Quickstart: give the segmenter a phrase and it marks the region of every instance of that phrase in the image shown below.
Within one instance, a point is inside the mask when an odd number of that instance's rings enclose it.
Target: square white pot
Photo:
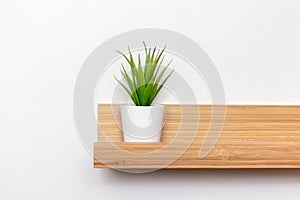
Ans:
[[[121,113],[122,127],[124,135],[124,142],[160,142],[161,135],[161,131],[163,127],[164,123],[164,106],[162,105],[143,106],[127,105],[120,105]]]

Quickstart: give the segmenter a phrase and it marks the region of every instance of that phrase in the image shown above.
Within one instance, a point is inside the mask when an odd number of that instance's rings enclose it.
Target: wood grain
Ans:
[[[205,158],[199,158],[199,152],[203,144],[204,139],[214,141],[216,138],[216,134],[207,133],[212,122],[217,125],[222,125],[222,118],[221,112],[216,114],[214,119],[211,119],[212,115],[212,105],[166,105],[166,121],[162,133],[161,142],[148,144],[138,143],[124,143],[121,127],[119,105],[99,104],[98,109],[98,141],[95,145],[94,154],[94,167],[97,168],[168,168],[300,168],[300,106],[250,105],[232,105],[226,106],[226,116],[223,128],[220,136],[211,152]],[[196,123],[197,129],[193,131]]]

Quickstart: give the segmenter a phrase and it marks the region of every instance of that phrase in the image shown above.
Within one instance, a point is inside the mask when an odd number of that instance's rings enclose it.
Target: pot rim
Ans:
[[[133,104],[120,104],[121,107],[129,107],[144,108],[156,107],[160,107],[164,108],[166,106],[163,104],[153,104],[149,106],[137,106]]]

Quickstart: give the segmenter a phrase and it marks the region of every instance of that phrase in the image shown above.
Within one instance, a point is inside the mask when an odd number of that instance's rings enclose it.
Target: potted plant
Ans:
[[[161,50],[157,50],[155,46],[152,51],[151,48],[147,48],[146,44],[143,42],[145,50],[145,57],[142,65],[141,56],[139,53],[136,62],[128,46],[128,51],[129,55],[127,57],[123,52],[118,51],[125,59],[131,68],[127,72],[123,64],[120,71],[123,76],[126,83],[125,84],[114,76],[116,80],[124,89],[130,97],[134,104],[120,105],[122,126],[125,142],[159,142],[164,121],[164,105],[152,104],[154,100],[166,82],[175,70],[167,71],[172,61],[172,59],[167,65],[163,66],[164,54],[166,47]]]

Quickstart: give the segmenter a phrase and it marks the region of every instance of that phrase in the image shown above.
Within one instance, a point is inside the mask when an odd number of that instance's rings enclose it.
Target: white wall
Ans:
[[[298,0],[206,0],[164,1],[160,0],[144,1],[135,0],[131,1],[111,0],[103,1],[87,0],[83,1],[65,0],[40,1],[36,0],[11,0],[0,2],[0,62],[1,70],[0,77],[1,102],[0,107],[1,133],[0,146],[0,199],[117,199],[131,200],[136,199],[231,199],[298,199],[300,194],[300,170],[171,170],[139,175],[124,174],[108,170],[94,170],[92,164],[92,159],[81,145],[74,129],[72,114],[72,94],[75,80],[81,65],[92,50],[113,35],[132,29],[151,27],[163,28],[181,32],[199,43],[207,52],[213,60],[222,77],[228,103],[269,103],[300,104],[299,80],[300,64],[300,4]]]

